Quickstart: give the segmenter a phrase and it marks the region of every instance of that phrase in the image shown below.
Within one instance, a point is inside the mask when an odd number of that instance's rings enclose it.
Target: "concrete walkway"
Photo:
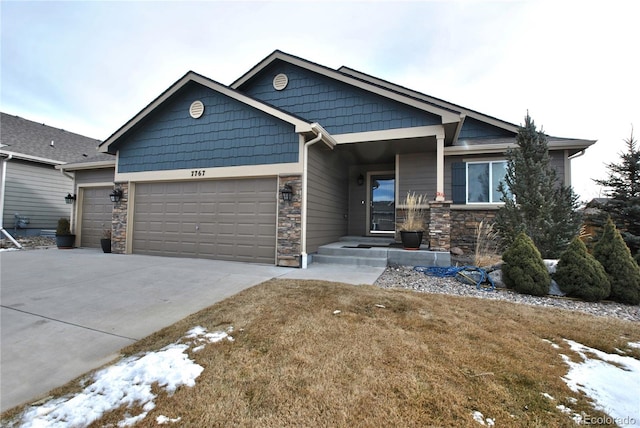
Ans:
[[[314,279],[360,284],[373,284],[385,268],[324,265],[313,264],[305,270],[256,264],[134,255],[103,254],[99,249],[47,250],[0,251],[0,410],[4,411],[17,405],[38,399],[51,390],[116,358],[120,349],[187,316],[250,287],[273,278]]]

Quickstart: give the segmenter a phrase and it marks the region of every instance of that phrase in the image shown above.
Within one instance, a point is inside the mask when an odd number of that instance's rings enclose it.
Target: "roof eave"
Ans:
[[[219,93],[237,100],[243,103],[294,125],[296,133],[309,132],[311,129],[310,123],[275,108],[212,80],[192,71],[190,71],[172,85],[124,125],[97,147],[99,152],[106,153],[115,154],[115,151],[110,146],[130,131],[147,116],[176,93],[188,83],[193,81]]]

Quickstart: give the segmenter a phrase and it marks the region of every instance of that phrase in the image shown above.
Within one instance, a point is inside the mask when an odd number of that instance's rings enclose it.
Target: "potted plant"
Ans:
[[[419,195],[409,192],[406,197],[403,204],[405,208],[404,220],[398,224],[402,243],[404,248],[408,250],[415,250],[419,249],[422,241],[424,231],[426,227],[424,217],[424,209],[423,207],[426,202],[426,197],[423,195]]]
[[[70,221],[66,218],[59,218],[56,231],[56,244],[59,249],[69,249],[73,248],[76,238],[75,234],[71,234],[70,225]]]
[[[104,253],[111,253],[111,240],[112,232],[110,228],[108,228],[103,229],[103,236],[101,239],[101,246]]]

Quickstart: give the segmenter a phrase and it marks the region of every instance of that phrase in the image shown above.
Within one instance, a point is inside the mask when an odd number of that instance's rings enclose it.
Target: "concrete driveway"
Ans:
[[[382,272],[383,268],[313,265],[307,270],[282,268],[266,265],[207,260],[107,254],[95,249],[49,250],[0,251],[0,410],[4,411],[15,406],[41,397],[50,390],[116,358],[120,349],[152,333],[223,299],[274,277],[330,280],[354,283],[373,283]]]

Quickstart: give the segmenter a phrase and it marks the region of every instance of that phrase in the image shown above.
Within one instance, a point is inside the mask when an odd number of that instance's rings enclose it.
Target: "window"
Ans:
[[[466,203],[500,203],[501,194],[498,190],[499,183],[504,180],[506,173],[507,161],[490,161],[488,162],[470,162],[466,164],[466,177],[467,181],[466,190]]]

